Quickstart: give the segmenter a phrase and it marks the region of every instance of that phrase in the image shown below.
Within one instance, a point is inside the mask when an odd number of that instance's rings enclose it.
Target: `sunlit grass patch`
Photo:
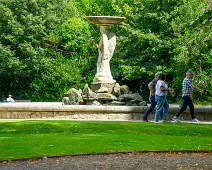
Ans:
[[[85,121],[55,121],[0,121],[0,160],[4,160],[21,158],[60,155],[78,154],[97,153],[103,153],[133,151],[143,151],[147,150],[160,151],[165,150],[169,151],[180,150],[197,150],[201,151],[208,150],[212,150],[212,125],[208,124],[173,124],[159,124],[136,122],[97,122],[93,121],[89,122]]]

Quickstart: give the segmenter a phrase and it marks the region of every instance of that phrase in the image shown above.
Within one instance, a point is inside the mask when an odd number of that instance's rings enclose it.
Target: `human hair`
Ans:
[[[158,76],[163,72],[158,72],[155,74],[155,78],[157,78],[157,76]]]
[[[164,73],[160,73],[159,76],[159,80],[165,81],[166,79],[166,75]]]
[[[190,71],[188,71],[187,70],[186,75],[194,75],[194,73]]]

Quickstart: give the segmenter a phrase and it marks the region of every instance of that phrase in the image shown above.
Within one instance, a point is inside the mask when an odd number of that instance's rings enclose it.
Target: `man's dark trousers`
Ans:
[[[149,115],[155,108],[157,104],[157,102],[155,100],[155,96],[150,96],[150,99],[151,103],[150,107],[144,115],[143,118],[143,120],[147,120],[147,118]],[[163,112],[162,113],[163,115]],[[161,117],[162,119],[162,116]]]
[[[191,97],[187,96],[183,96],[182,98],[183,100],[182,107],[181,108],[176,115],[178,117],[179,117],[181,113],[185,111],[187,108],[188,105],[190,109],[190,112],[192,119],[196,118],[194,112],[194,107]]]

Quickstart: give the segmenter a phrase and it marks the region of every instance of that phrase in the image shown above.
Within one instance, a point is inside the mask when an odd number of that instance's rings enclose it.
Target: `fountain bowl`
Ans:
[[[110,26],[114,24],[117,24],[127,19],[125,17],[109,16],[87,16],[85,19],[89,21],[94,24],[101,26]]]

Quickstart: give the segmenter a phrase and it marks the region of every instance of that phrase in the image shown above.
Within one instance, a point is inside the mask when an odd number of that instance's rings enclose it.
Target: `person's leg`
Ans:
[[[155,108],[156,104],[157,104],[155,100],[155,96],[151,96],[150,98],[151,102],[150,108],[147,110],[143,117],[144,122],[146,119],[147,121],[147,119],[149,115]]]
[[[164,102],[165,100],[163,99],[166,99],[162,96],[156,96],[157,108],[155,116],[155,122],[158,122],[159,116],[160,116],[163,109]]]
[[[164,103],[163,110],[163,120],[166,120],[167,118],[168,113],[169,109],[169,105],[167,100],[166,98]]]
[[[182,114],[180,113],[182,113],[186,110],[188,105],[188,99],[189,101],[188,97],[189,98],[188,96],[183,96],[182,100],[183,99],[182,107],[181,108],[175,116],[178,117]]]
[[[188,102],[189,100],[188,105],[190,109],[190,112],[192,119],[195,119],[196,117],[194,113],[194,106],[191,98],[189,96],[189,98]]]
[[[163,108],[162,111],[160,115],[161,120],[163,120]]]

